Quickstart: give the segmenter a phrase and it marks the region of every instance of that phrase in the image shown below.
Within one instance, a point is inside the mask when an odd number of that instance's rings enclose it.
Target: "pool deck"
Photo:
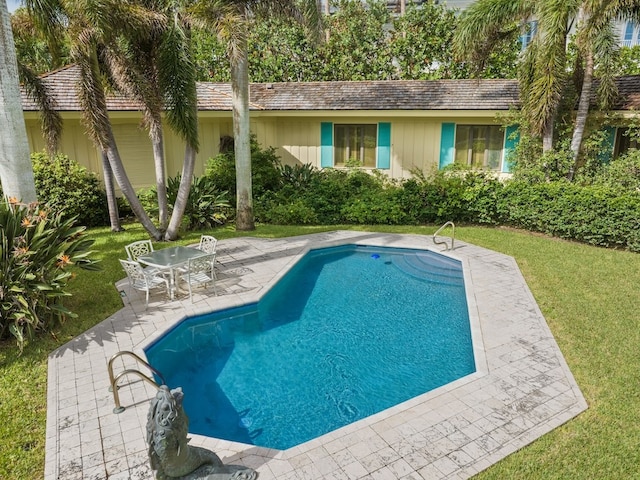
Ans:
[[[190,443],[213,450],[227,464],[245,465],[259,471],[259,480],[400,480],[467,479],[583,412],[588,407],[513,257],[457,241],[454,250],[446,254],[463,262],[477,368],[474,374],[298,446],[281,451],[194,435]],[[45,480],[154,479],[148,460],[145,428],[150,399],[155,395],[155,388],[131,375],[122,380],[119,395],[125,411],[116,415],[107,370],[108,359],[119,351],[128,350],[141,354],[143,347],[183,317],[257,301],[308,249],[350,243],[441,250],[426,236],[339,231],[281,239],[237,238],[218,242],[218,295],[195,295],[193,304],[185,295],[171,302],[161,294],[154,294],[146,311],[143,297],[129,291],[125,280],[115,284],[123,297],[124,308],[52,353],[49,358]],[[114,362],[116,374],[126,368],[136,368],[129,356]]]

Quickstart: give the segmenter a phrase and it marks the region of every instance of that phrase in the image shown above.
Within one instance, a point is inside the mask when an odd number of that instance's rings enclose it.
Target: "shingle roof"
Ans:
[[[254,110],[275,111],[319,111],[323,110],[346,111],[371,110],[387,111],[396,110],[505,110],[518,105],[518,85],[516,80],[508,79],[463,80],[399,81],[308,82],[292,83],[253,83],[250,87],[250,108]],[[60,111],[81,111],[76,92],[78,70],[77,66],[68,66],[42,76],[44,83],[49,86]],[[202,111],[231,111],[231,86],[227,83],[213,83],[199,82],[197,86],[198,108]],[[617,78],[620,97],[615,109],[632,109],[640,107],[640,76],[626,76]],[[108,96],[107,104],[110,111],[140,111],[140,105],[135,101],[119,93]],[[36,111],[39,107],[22,92],[23,107],[25,111]]]

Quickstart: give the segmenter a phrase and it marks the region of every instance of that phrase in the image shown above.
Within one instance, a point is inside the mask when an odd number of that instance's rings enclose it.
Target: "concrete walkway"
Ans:
[[[213,450],[227,464],[241,464],[258,470],[260,480],[354,480],[359,479],[392,480],[462,479],[470,477],[586,410],[587,405],[544,319],[513,258],[459,241],[449,255],[463,261],[477,372],[462,379],[286,451],[279,451],[194,435],[190,443]],[[49,359],[45,480],[152,479],[145,440],[146,415],[155,388],[133,377],[119,391],[125,412],[114,415],[106,362],[117,352],[130,349],[142,355],[142,348],[183,317],[257,301],[308,249],[350,243],[425,249],[432,248],[431,238],[422,236],[341,231],[281,239],[236,238],[218,242],[218,295],[197,295],[193,304],[185,297],[171,302],[156,293],[146,311],[143,298],[128,290],[126,281],[117,282],[125,305],[120,311],[52,353]],[[116,360],[116,372],[135,366],[130,360]]]

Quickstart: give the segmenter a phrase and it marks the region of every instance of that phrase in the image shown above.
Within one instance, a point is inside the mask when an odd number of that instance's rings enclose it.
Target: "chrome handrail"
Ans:
[[[119,379],[128,374],[136,374],[149,383],[159,389],[159,384],[147,375],[136,369],[126,369],[115,376],[113,372],[113,362],[118,358],[124,355],[128,355],[134,358],[138,362],[142,364],[150,370],[160,378],[163,384],[167,384],[162,374],[139,356],[133,352],[129,351],[120,351],[111,357],[108,363],[108,369],[110,384],[109,390],[113,393],[115,407],[112,412],[118,414],[125,410],[125,407],[121,406],[119,396],[117,383]]]
[[[439,245],[445,245],[446,249],[447,250],[451,249],[452,251],[454,248],[455,230],[455,226],[452,221],[448,221],[439,228],[433,235],[433,240],[434,244]],[[449,249],[446,241],[438,241],[436,237],[441,231],[448,226],[452,226],[451,245]]]

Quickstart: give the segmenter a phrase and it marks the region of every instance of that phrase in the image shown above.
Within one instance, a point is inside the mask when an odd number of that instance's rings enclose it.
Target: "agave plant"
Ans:
[[[67,317],[76,317],[63,304],[64,297],[71,296],[64,288],[73,275],[71,266],[75,265],[83,269],[98,270],[97,260],[89,258],[92,239],[83,238],[84,226],[74,226],[75,218],[65,218],[62,212],[52,213],[36,204],[23,204],[11,199],[0,204],[0,338],[5,338],[10,334],[14,336],[21,351],[27,339],[33,338],[36,332],[49,329],[63,321]]]

